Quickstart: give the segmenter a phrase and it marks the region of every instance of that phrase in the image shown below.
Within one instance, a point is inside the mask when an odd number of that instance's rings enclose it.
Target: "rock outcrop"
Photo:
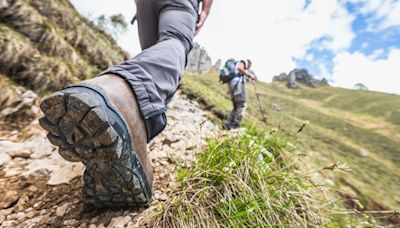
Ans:
[[[213,64],[214,69],[219,71],[222,67],[222,61],[223,60],[219,59],[214,63],[214,66]]]
[[[5,76],[0,74],[0,86],[1,90],[0,95],[0,130],[8,129],[13,130],[17,127],[23,126],[31,121],[40,114],[39,107],[35,106],[38,100],[38,96],[33,92],[31,90],[27,90],[20,86],[18,86]]]
[[[295,89],[299,88],[300,84],[302,84],[309,87],[315,88],[321,86],[329,86],[328,82],[325,78],[321,79],[323,80],[315,79],[313,75],[309,74],[307,70],[305,69],[293,69],[289,74],[283,73],[277,76],[274,76],[273,81],[276,81],[287,82],[287,84],[288,88]]]
[[[209,72],[210,71],[212,67],[212,63],[211,58],[208,54],[205,49],[201,47],[198,43],[194,43],[193,49],[191,51],[188,56],[186,71],[194,73],[204,74]]]

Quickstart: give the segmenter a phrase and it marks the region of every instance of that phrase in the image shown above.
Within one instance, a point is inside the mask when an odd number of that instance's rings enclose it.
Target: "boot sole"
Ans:
[[[151,198],[151,188],[147,180],[143,169],[132,146],[129,130],[122,117],[111,104],[102,88],[94,85],[82,84],[69,87],[44,99],[40,106],[45,116],[39,120],[41,126],[49,132],[47,136],[51,143],[59,147],[59,154],[68,161],[77,162],[81,161],[86,167],[84,174],[83,200],[86,205],[97,207],[133,207],[147,205]]]

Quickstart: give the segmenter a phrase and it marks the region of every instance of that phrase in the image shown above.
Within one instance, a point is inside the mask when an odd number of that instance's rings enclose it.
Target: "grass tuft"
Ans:
[[[175,194],[157,209],[148,215],[147,222],[150,227],[294,227],[321,226],[326,222],[319,204],[311,194],[311,190],[315,188],[311,183],[306,175],[299,175],[292,171],[293,163],[290,167],[286,166],[290,161],[283,153],[288,143],[284,136],[279,133],[265,135],[251,128],[239,136],[231,136],[221,140],[213,139],[209,140],[208,146],[203,153],[199,154],[195,162],[189,167],[180,167],[178,173],[179,187],[175,190]]]

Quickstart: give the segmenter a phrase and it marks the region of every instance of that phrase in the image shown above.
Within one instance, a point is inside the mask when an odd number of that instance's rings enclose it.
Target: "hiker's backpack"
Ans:
[[[235,71],[237,61],[235,59],[231,58],[227,60],[221,70],[220,69],[219,78],[221,83],[227,83],[233,79],[236,76]]]

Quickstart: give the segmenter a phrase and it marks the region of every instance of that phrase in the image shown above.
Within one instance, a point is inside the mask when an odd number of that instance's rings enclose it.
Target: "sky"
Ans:
[[[305,68],[317,78],[326,78],[334,86],[349,88],[354,88],[355,83],[362,83],[370,90],[400,94],[400,0],[248,0],[215,0],[211,13],[201,33],[195,38],[195,42],[200,43],[207,51],[214,62],[219,59],[227,59],[232,57],[238,59],[251,59],[253,63],[253,69],[261,81],[270,82],[274,76],[284,72],[288,73],[295,68]],[[133,0],[71,0],[81,14],[93,19],[102,14],[110,15],[121,13],[129,20],[135,15],[136,8]],[[136,26],[130,26],[129,30],[118,39],[118,43],[133,56],[140,52],[139,40]]]

